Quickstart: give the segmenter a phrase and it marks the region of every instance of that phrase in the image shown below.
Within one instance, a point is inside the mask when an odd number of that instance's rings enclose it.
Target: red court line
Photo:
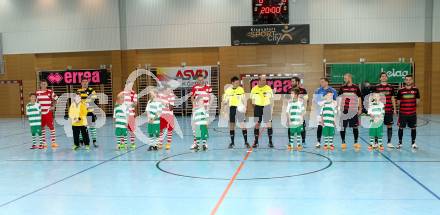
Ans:
[[[247,152],[244,158],[230,180],[227,186],[223,192],[220,198],[211,212],[210,215],[215,215],[217,212],[223,201],[230,189],[233,183],[236,179],[238,175],[244,166],[245,162],[253,151],[253,148],[250,148]],[[259,140],[266,127],[263,127],[260,131],[258,138]]]
[[[252,152],[252,148],[251,150],[249,150],[241,163],[230,180],[227,186],[222,194],[220,198],[213,209],[210,214],[213,215],[215,215],[217,211],[222,203],[227,194],[236,178],[242,169],[246,160],[247,160],[249,156]]]

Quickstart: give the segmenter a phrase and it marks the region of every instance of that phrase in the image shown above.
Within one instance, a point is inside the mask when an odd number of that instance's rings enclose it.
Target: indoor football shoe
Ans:
[[[346,143],[342,143],[341,146],[341,147],[344,151],[347,147],[347,144]]]

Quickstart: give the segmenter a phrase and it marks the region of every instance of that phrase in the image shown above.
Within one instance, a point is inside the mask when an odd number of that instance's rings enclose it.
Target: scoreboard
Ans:
[[[289,11],[288,0],[253,0],[252,4],[253,16],[253,25],[266,24],[289,24]]]

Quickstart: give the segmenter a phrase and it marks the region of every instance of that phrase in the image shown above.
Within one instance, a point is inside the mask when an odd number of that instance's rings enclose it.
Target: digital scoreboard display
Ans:
[[[288,0],[253,0],[252,11],[253,9],[253,25],[266,24],[289,24],[289,13]]]

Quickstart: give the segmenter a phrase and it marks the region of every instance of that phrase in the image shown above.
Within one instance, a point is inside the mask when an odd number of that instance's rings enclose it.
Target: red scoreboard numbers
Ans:
[[[253,24],[289,24],[289,18],[288,14],[289,9],[288,4],[288,0],[253,0],[253,6],[252,4],[253,12]]]

